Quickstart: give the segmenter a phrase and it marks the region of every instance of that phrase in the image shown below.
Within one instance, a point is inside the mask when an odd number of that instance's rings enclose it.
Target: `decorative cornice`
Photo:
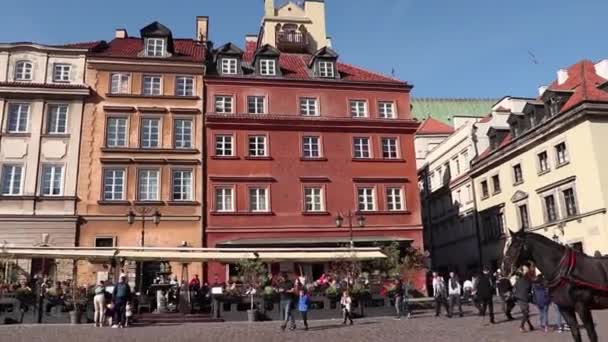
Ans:
[[[313,176],[303,176],[305,177],[300,177],[300,181],[304,183],[330,183],[331,181],[332,180],[328,177],[321,176],[317,177]]]
[[[538,193],[542,193],[552,189],[575,181],[576,179],[576,174],[572,176],[568,177],[550,184],[546,185],[535,190]]]
[[[197,149],[177,149],[155,148],[141,148],[111,147],[102,147],[101,151],[105,153],[146,153],[151,154],[149,153],[168,154],[198,154],[201,152]]]
[[[169,108],[169,111],[174,114],[187,114],[194,115],[201,114],[201,110],[197,108],[180,108],[173,107]]]
[[[268,183],[272,183],[277,182],[275,178],[271,176],[230,176],[210,175],[209,178],[211,181],[218,182],[245,182]]]
[[[152,107],[138,106],[137,109],[140,113],[167,113],[168,111],[168,109],[164,107]]]
[[[408,183],[410,179],[403,177],[354,177],[352,182],[359,183]]]
[[[106,112],[122,112],[120,113],[129,112],[135,112],[136,110],[136,108],[132,106],[103,106],[103,110]]]

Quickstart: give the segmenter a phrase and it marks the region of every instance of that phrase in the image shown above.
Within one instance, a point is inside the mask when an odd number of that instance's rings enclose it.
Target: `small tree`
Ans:
[[[266,265],[258,258],[254,259],[244,259],[240,260],[236,266],[237,272],[242,279],[244,284],[248,285],[250,290],[251,310],[254,310],[254,288],[256,291],[260,289],[263,283],[263,279],[266,275],[267,271]]]

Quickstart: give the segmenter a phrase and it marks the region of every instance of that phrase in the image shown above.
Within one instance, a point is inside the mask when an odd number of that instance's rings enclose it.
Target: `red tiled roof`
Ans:
[[[91,41],[89,42],[84,42],[68,43],[60,45],[55,45],[56,47],[75,48],[91,49],[96,47],[102,44],[106,42],[102,41]]]
[[[598,86],[608,81],[596,74],[594,62],[587,60],[582,60],[568,68],[568,79],[561,85],[555,80],[548,88],[548,90],[563,91],[573,91],[573,93],[561,109],[561,113],[567,111],[584,101],[608,101],[608,92],[599,89]]]
[[[313,79],[308,66],[312,56],[308,54],[303,54],[281,53],[279,59],[279,63],[284,77],[292,79]],[[337,67],[341,77],[340,80],[360,82],[381,82],[397,84],[402,84],[407,83],[397,79],[357,67],[346,63],[338,62]],[[243,61],[252,63],[255,51],[250,50],[248,45],[247,50],[244,54]]]
[[[420,125],[416,133],[417,135],[432,134],[451,134],[454,132],[454,128],[450,126],[431,117],[429,117]]]
[[[66,89],[88,89],[89,87],[84,84],[78,84],[56,83],[45,83],[23,82],[0,82],[0,86],[12,86],[16,87],[39,88],[43,88]]]
[[[127,38],[116,38],[109,42],[107,46],[100,51],[93,53],[93,56],[121,57],[126,58],[138,58],[144,47],[143,39],[136,37],[129,37]],[[166,58],[166,60],[178,60],[202,63],[205,57],[205,47],[201,42],[190,39],[173,39],[175,53],[170,57]]]

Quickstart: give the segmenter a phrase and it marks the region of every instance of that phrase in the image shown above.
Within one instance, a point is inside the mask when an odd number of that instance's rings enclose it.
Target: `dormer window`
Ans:
[[[558,97],[551,97],[549,100],[549,110],[550,116],[553,116],[559,114],[561,107],[561,99]]]
[[[33,65],[31,62],[27,61],[20,61],[16,63],[15,69],[15,73],[14,77],[16,81],[31,81],[33,76],[32,72],[33,70]]]
[[[261,59],[260,62],[260,74],[263,76],[275,76],[276,74],[276,60],[272,59]]]
[[[237,74],[237,70],[238,60],[235,58],[225,58],[221,59],[221,68],[222,74],[227,75],[233,75]]]
[[[146,48],[145,55],[149,57],[163,57],[165,54],[166,49],[165,44],[165,39],[163,38],[147,38],[146,41]]]
[[[335,77],[334,66],[334,62],[332,61],[318,61],[317,64],[317,72],[319,77],[328,78],[333,78]]]

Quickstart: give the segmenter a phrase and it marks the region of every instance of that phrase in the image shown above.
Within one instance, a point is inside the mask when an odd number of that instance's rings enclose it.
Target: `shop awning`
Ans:
[[[313,261],[317,262],[337,260],[370,260],[387,257],[377,248],[260,248],[256,249],[246,248],[155,248],[128,247],[108,248],[84,248],[74,247],[60,248],[40,247],[30,248],[5,246],[0,248],[0,257],[14,259],[45,258],[83,260],[108,261],[121,259],[139,261],[159,261],[196,262],[215,261],[229,263],[244,259],[253,259],[258,258],[267,262],[292,261]]]
[[[236,247],[261,248],[268,247],[335,247],[347,245],[351,242],[348,237],[309,237],[307,238],[265,238],[232,240],[218,243],[218,247],[225,247],[229,248]],[[353,242],[360,247],[373,245],[377,243],[383,243],[398,242],[402,243],[407,242],[413,242],[413,240],[408,238],[388,236],[358,236],[353,238]]]

